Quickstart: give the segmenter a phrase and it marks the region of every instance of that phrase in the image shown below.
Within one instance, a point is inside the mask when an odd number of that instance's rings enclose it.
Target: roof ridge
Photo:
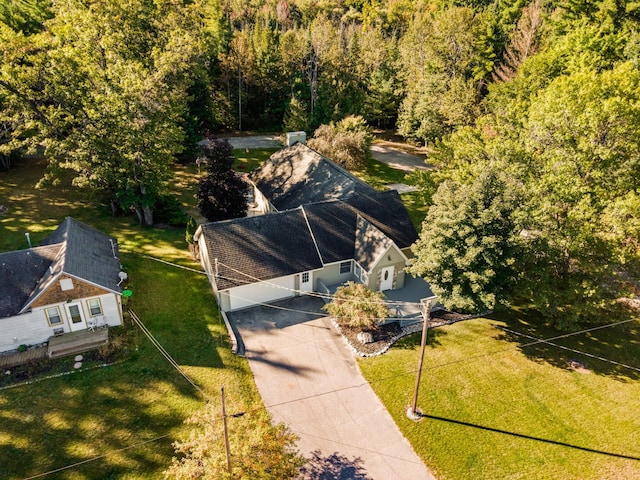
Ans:
[[[303,214],[305,220],[310,232],[312,240],[322,264],[324,265],[325,263],[318,246],[316,238],[306,213],[304,206],[299,207]]]
[[[326,162],[333,168],[344,174],[347,177],[353,180],[358,184],[361,185],[374,192],[378,192],[376,190],[361,179],[350,172],[346,169],[337,164],[337,163],[321,153],[305,144],[300,144],[305,146],[308,149],[320,156],[321,161]]]

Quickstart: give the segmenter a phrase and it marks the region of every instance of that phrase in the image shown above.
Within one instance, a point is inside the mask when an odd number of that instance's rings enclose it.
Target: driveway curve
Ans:
[[[283,422],[300,437],[298,447],[308,462],[300,478],[307,480],[322,478],[364,480],[430,480],[434,478],[400,432],[389,414],[360,372],[356,362],[328,317],[321,313],[322,300],[311,297],[297,297],[275,303],[276,308],[261,306],[229,314],[230,319],[242,337],[248,361],[264,403],[275,422]]]

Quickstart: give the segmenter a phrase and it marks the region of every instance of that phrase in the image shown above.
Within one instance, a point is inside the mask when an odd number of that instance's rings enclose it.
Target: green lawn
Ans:
[[[505,333],[499,325],[540,338],[550,338],[558,333],[536,328],[531,318],[513,309],[499,318],[472,320],[432,330],[426,352],[418,405],[426,417],[415,423],[404,415],[413,395],[419,351],[419,335],[407,337],[381,357],[360,360],[360,368],[414,448],[439,479],[621,479],[640,478],[640,415],[640,374],[636,371],[546,345],[526,345],[532,341]],[[562,345],[640,368],[640,323],[636,322],[557,340]],[[588,372],[579,372],[568,367],[569,360],[578,360],[588,367]]]
[[[27,477],[102,455],[108,456],[48,477],[70,479],[99,478],[158,479],[173,455],[171,443],[185,434],[184,420],[206,403],[171,366],[142,334],[130,335],[129,354],[124,362],[0,391],[0,478],[15,479]],[[187,253],[183,229],[140,228],[133,217],[113,218],[107,208],[94,207],[91,196],[63,185],[36,190],[34,186],[42,171],[42,163],[22,163],[8,172],[0,172],[0,203],[9,206],[9,214],[0,217],[0,251],[27,247],[23,233],[30,230],[33,243],[37,244],[68,214],[119,238],[123,268],[128,272],[133,296],[126,308],[132,308],[185,371],[217,402],[221,385],[225,386],[228,411],[260,408],[261,402],[246,361],[232,354],[205,275],[170,266],[144,257],[150,255],[198,269]],[[193,186],[189,184],[196,167],[179,167],[175,188],[185,207],[193,207]],[[165,435],[166,437],[127,450],[117,451]],[[70,370],[74,358],[68,358],[66,370]]]

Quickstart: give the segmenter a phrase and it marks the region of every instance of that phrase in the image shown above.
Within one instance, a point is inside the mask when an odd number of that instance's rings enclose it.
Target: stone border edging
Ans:
[[[364,358],[378,356],[385,353],[400,339],[404,337],[421,331],[423,325],[421,320],[417,320],[416,323],[413,323],[402,328],[401,332],[393,337],[382,347],[378,351],[371,353],[363,352],[358,349],[358,346],[353,344],[344,334],[336,319],[332,317],[331,320],[333,324],[342,337],[344,342],[354,355]],[[435,328],[456,323],[462,321],[469,320],[482,317],[490,314],[493,311],[491,310],[477,314],[466,315],[458,319],[441,322],[431,326],[430,328]]]
[[[122,363],[123,363],[127,360],[120,360],[115,362],[91,366],[92,367],[83,368],[60,373],[22,382],[5,386],[0,388],[0,392],[1,391],[21,386],[33,384],[37,383],[41,381],[60,377],[76,373],[88,371],[100,368],[108,367]]]

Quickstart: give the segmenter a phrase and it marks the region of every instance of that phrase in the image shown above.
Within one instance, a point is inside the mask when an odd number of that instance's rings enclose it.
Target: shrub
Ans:
[[[342,325],[353,327],[359,327],[365,330],[375,330],[379,324],[389,317],[389,310],[385,302],[385,298],[383,293],[370,290],[363,284],[352,282],[348,282],[347,284],[338,288],[333,298],[332,302],[323,307],[331,316],[335,317],[337,322]]]
[[[350,169],[360,169],[365,167],[370,155],[370,148],[372,140],[372,134],[364,119],[359,116],[348,116],[336,124],[322,125],[314,132],[314,137],[307,142],[309,146],[344,167]]]

